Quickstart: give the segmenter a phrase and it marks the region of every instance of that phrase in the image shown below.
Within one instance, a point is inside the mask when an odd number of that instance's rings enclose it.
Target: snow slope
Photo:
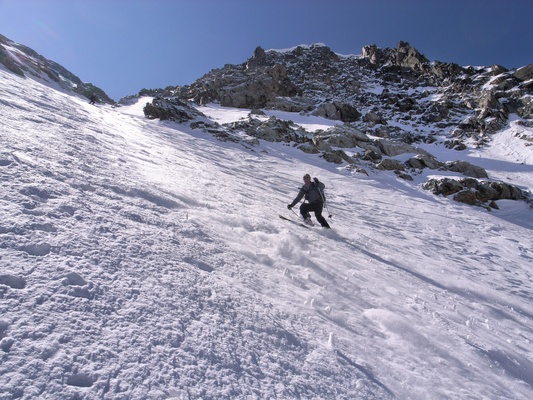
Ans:
[[[359,174],[282,144],[262,142],[257,148],[221,141],[181,125],[144,119],[141,102],[129,107],[91,106],[85,101],[0,70],[0,399],[533,399],[533,266],[532,212],[524,202],[499,202],[501,210],[491,212],[433,196],[387,172]],[[515,136],[512,126],[494,137],[499,146],[465,153],[495,177],[512,175],[523,187],[533,188],[532,150]],[[326,185],[333,230],[305,229],[278,219],[278,214],[297,217],[285,207],[296,195],[304,172],[319,177]],[[242,118],[242,111],[209,106],[201,110],[219,122]],[[295,115],[294,121],[316,128],[332,123]]]

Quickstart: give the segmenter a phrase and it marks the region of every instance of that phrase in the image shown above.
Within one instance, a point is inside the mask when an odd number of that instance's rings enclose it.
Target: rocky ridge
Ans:
[[[57,63],[48,59],[26,46],[17,43],[0,34],[0,64],[12,72],[20,76],[31,76],[38,79],[48,85],[58,87],[64,90],[82,95],[88,98],[93,94],[102,102],[109,104],[115,103],[103,90],[90,83],[82,82],[81,79]]]
[[[400,177],[409,180],[421,170],[426,168],[459,172],[470,179],[457,181],[452,185],[429,182],[422,186],[436,194],[454,194],[456,200],[489,208],[495,206],[494,199],[527,199],[531,196],[520,188],[507,184],[505,190],[489,190],[492,184],[485,171],[463,162],[443,163],[418,146],[422,143],[435,143],[459,151],[472,147],[480,147],[489,143],[493,134],[507,125],[511,115],[515,115],[519,124],[529,127],[533,126],[533,64],[510,70],[498,65],[487,67],[463,67],[456,64],[429,60],[406,42],[399,42],[397,48],[380,49],[375,45],[364,46],[360,56],[340,56],[322,43],[280,51],[256,48],[251,58],[239,65],[228,65],[211,71],[190,85],[141,92],[156,99],[144,109],[147,117],[174,120],[181,123],[189,120],[193,128],[202,129],[224,140],[245,141],[253,144],[256,139],[291,143],[306,152],[320,155],[327,161],[339,164],[347,163],[347,168],[362,170],[370,168],[393,171]],[[262,108],[286,111],[338,120],[339,124],[325,131],[307,132],[290,121],[260,118]],[[251,109],[248,120],[222,125],[208,120],[199,114],[195,106],[218,102],[221,106]],[[414,155],[403,163],[394,157],[410,153]],[[523,133],[526,146],[533,144],[533,137]],[[439,188],[444,185],[451,187],[444,192]],[[475,193],[465,197],[463,193]]]

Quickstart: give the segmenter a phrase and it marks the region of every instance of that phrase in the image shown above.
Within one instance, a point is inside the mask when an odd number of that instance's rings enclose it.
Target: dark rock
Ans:
[[[488,178],[488,174],[483,168],[476,166],[464,161],[455,161],[446,163],[447,170],[460,173],[466,176],[477,178]]]
[[[521,81],[527,81],[533,79],[533,63],[528,65],[520,68],[515,71],[513,75],[516,78]]]
[[[202,116],[202,117],[206,117],[193,107],[182,101],[176,98],[155,98],[151,103],[147,103],[143,110],[144,113],[147,118],[152,119],[168,120],[180,123],[186,122]]]

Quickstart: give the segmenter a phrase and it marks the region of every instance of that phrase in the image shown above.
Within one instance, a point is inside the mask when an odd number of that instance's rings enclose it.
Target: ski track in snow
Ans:
[[[489,212],[430,195],[386,173],[356,174],[286,145],[264,142],[253,148],[216,140],[208,135],[173,123],[147,120],[142,116],[142,101],[132,106],[114,109],[65,94],[0,70],[0,182],[0,398],[168,399],[528,399],[533,397],[533,250],[531,212],[524,203],[500,202],[501,211]],[[276,217],[280,213],[296,217],[285,207],[295,196],[306,172],[326,183],[333,230],[302,229]],[[501,146],[463,155],[485,161],[493,177],[511,173],[525,188],[532,189],[531,147],[514,151],[512,132],[504,132],[495,138]],[[201,110],[215,119],[240,119],[246,112],[211,106]],[[332,122],[295,115],[295,122],[314,127]]]

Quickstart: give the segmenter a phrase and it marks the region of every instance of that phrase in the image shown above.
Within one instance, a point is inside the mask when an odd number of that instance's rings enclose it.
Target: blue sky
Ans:
[[[59,63],[84,80],[100,87],[116,100],[124,96],[137,93],[142,89],[189,84],[212,69],[246,61],[258,45],[266,49],[283,49],[301,44],[324,43],[334,51],[343,54],[360,54],[363,45],[376,44],[380,47],[395,47],[400,40],[407,41],[429,59],[457,63],[461,65],[487,65],[498,64],[513,68],[533,63],[533,41],[530,26],[533,19],[533,0],[283,0],[45,0],[0,0],[0,34],[29,47],[46,57]]]

